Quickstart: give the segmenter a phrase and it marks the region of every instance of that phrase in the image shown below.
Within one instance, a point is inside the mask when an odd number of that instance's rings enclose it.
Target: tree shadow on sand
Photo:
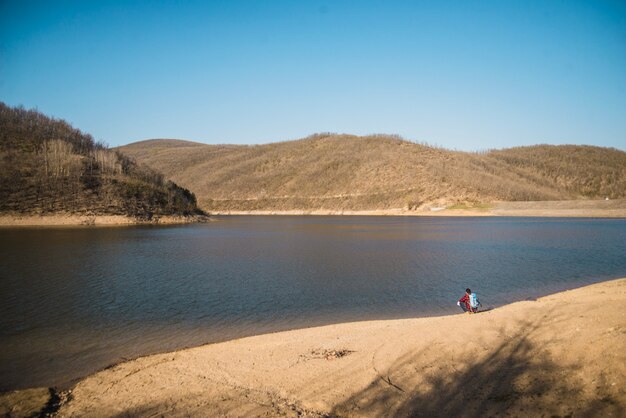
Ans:
[[[175,399],[157,404],[143,405],[120,413],[117,417],[154,416],[234,416],[355,417],[466,417],[475,418],[509,416],[556,417],[623,417],[626,413],[623,403],[590,387],[578,379],[578,365],[565,365],[552,357],[549,350],[551,343],[561,345],[569,342],[541,328],[542,321],[550,317],[551,329],[566,317],[559,318],[552,312],[548,312],[540,321],[524,321],[511,328],[499,329],[501,343],[496,347],[488,347],[480,341],[460,342],[465,348],[461,354],[435,342],[428,349],[408,352],[385,369],[375,369],[378,375],[367,387],[334,406],[331,413],[307,410],[295,401],[287,401],[274,394],[250,388],[225,388],[220,402],[208,399],[204,393],[186,394],[183,408]]]
[[[531,337],[540,331],[540,323],[524,322],[516,333],[507,336],[506,331],[501,329],[504,341],[492,351],[477,344],[471,352],[456,357],[440,346],[431,348],[441,353],[439,363],[447,360],[448,364],[424,364],[425,351],[411,353],[399,359],[366,388],[335,406],[331,415],[336,416],[478,417],[501,416],[625,416],[623,406],[609,397],[593,397],[576,381],[575,367],[556,364],[544,349],[531,342]],[[553,335],[546,343],[555,340]]]

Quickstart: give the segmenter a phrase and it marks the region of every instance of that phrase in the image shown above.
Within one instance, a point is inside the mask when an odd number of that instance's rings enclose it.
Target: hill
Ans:
[[[36,111],[10,107],[0,102],[0,215],[121,215],[143,220],[152,220],[162,216],[186,216],[203,214],[197,207],[194,194],[165,179],[161,173],[144,165],[138,164],[131,158],[119,151],[110,149],[64,121],[50,118]]]
[[[209,145],[177,140],[150,140],[133,143],[120,148],[123,152],[156,169],[197,194],[199,206],[210,211],[299,210],[384,210],[398,208],[413,210],[436,206],[480,207],[495,201],[521,201],[626,198],[626,152],[610,148],[567,145],[559,146],[541,145],[473,153],[453,151],[410,142],[396,136],[377,135],[361,137],[349,135],[318,134],[300,140],[258,145]]]

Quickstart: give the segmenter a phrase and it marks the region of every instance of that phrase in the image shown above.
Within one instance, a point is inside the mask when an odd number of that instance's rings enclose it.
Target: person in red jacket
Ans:
[[[470,305],[470,298],[471,292],[470,288],[467,288],[464,296],[463,294],[463,298],[462,296],[457,303],[457,304],[463,311],[464,312],[472,313],[473,312]]]

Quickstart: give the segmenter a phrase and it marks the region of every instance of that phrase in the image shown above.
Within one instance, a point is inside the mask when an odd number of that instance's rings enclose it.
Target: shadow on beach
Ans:
[[[468,353],[456,358],[439,347],[426,350],[441,350],[441,356],[448,364],[425,364],[423,360],[427,356],[424,351],[412,353],[399,359],[384,374],[380,374],[368,387],[335,406],[330,416],[388,416],[427,417],[450,416],[462,417],[511,416],[624,416],[624,407],[610,397],[600,397],[590,400],[582,385],[577,381],[575,368],[558,365],[550,359],[547,353],[530,341],[531,336],[540,331],[540,323],[524,322],[516,333],[506,337],[505,341],[485,356]]]
[[[518,322],[514,328],[499,328],[502,343],[495,347],[488,347],[478,341],[467,345],[467,349],[454,351],[436,344],[423,350],[408,352],[384,370],[377,370],[378,376],[367,387],[334,406],[329,413],[304,409],[298,402],[290,402],[273,393],[242,387],[222,388],[221,402],[216,403],[201,395],[187,396],[185,403],[185,416],[203,416],[207,414],[218,416],[368,417],[373,416],[406,417],[462,417],[529,416],[566,417],[625,416],[623,404],[606,393],[603,394],[592,387],[606,385],[606,382],[597,382],[590,388],[589,382],[580,381],[576,365],[565,366],[552,360],[547,346],[561,338],[540,326],[544,318],[550,317],[558,324],[567,320],[566,316],[559,317],[555,312],[549,312],[539,320]],[[120,413],[117,417],[148,416],[178,412],[175,400],[145,406]]]

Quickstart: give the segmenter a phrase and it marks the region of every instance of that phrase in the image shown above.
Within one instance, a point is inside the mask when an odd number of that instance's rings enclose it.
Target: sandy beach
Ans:
[[[61,405],[56,414],[62,417],[99,416],[328,416],[355,417],[390,416],[624,416],[626,407],[626,279],[618,279],[544,297],[537,300],[520,302],[473,315],[463,314],[439,317],[348,323],[257,336],[137,359],[114,366],[83,379],[71,391],[60,394]],[[4,394],[0,401],[6,415],[13,407],[14,417],[26,401],[15,394]],[[30,398],[40,399],[46,392],[26,392]]]

